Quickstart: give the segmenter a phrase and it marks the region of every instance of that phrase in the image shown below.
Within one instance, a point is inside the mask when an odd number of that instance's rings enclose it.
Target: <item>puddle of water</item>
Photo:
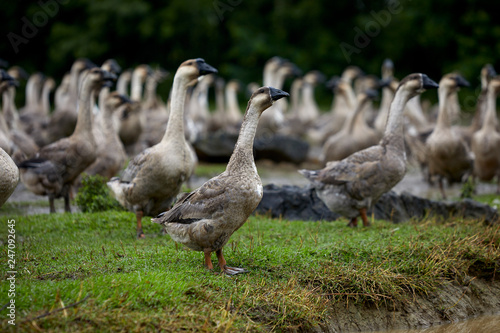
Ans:
[[[421,329],[399,330],[394,330],[371,332],[369,333],[480,333],[484,332],[489,333],[500,333],[500,313],[495,315],[491,315],[474,318],[461,322],[453,323]]]

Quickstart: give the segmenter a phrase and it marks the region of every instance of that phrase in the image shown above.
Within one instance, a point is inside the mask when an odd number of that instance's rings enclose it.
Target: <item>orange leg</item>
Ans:
[[[355,218],[351,218],[351,219],[347,226],[353,228],[357,227],[357,217],[353,217]]]
[[[204,251],[205,265],[205,267],[209,270],[213,270],[213,265],[211,259],[211,251]]]
[[[366,208],[362,208],[361,210],[360,208],[360,213],[362,221],[363,221],[363,225],[366,227],[370,226],[370,224],[367,217],[367,210]]]
[[[226,265],[226,261],[223,255],[222,250],[223,249],[220,249],[216,251],[219,266],[224,273],[231,276],[234,275],[247,272],[244,268],[229,267]]]
[[[142,223],[143,211],[136,211],[137,227],[137,237],[138,239],[145,238],[145,236],[142,229]]]

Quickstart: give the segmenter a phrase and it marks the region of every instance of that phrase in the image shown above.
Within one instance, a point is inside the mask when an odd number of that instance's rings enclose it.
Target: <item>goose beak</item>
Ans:
[[[114,74],[110,72],[103,70],[103,79],[102,77],[104,87],[110,87],[114,84],[113,83],[117,78],[118,77]]]
[[[326,81],[325,85],[326,85],[327,88],[332,90],[335,89],[340,82],[340,77],[336,76],[335,76],[330,79],[331,80]]]
[[[271,98],[274,101],[276,101],[284,97],[289,97],[289,94],[286,92],[279,89],[273,88],[274,87],[269,87]]]
[[[373,99],[375,99],[379,95],[377,90],[372,89],[368,89],[364,91],[364,92],[368,98]]]
[[[383,88],[386,87],[390,85],[392,80],[391,78],[383,78],[385,79],[381,79],[378,83],[379,88]]]
[[[429,78],[427,75],[423,74],[422,76],[423,80],[423,88],[426,89],[438,88],[439,86],[436,82]]]
[[[215,73],[219,72],[218,71],[218,70],[208,64],[204,61],[204,59],[199,58],[196,60],[198,67],[198,69],[200,73],[200,75],[205,75]]]
[[[387,58],[387,59],[384,60],[383,65],[382,65],[384,69],[392,69],[390,70],[394,69],[394,65],[392,60]]]
[[[459,75],[455,78],[455,79],[457,86],[462,87],[469,87],[470,85],[470,83],[463,77]]]
[[[488,64],[487,67],[487,74],[489,77],[493,77],[497,75],[496,71],[495,70],[492,65]]]
[[[120,100],[120,104],[127,104],[132,103],[132,100],[127,97],[128,96],[123,95],[119,95]]]

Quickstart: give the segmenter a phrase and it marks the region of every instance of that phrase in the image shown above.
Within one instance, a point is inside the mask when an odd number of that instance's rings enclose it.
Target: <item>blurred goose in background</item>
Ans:
[[[136,103],[129,103],[123,111],[120,117],[119,136],[129,154],[134,155],[137,151],[141,151],[144,147],[141,145],[136,146],[145,126],[146,121],[142,104],[143,96],[143,86],[148,76],[151,72],[151,68],[147,65],[143,64],[138,66],[133,70],[131,78],[131,89],[130,99]]]
[[[51,213],[55,213],[54,198],[64,197],[65,212],[70,212],[69,193],[74,181],[89,165],[95,161],[97,146],[92,131],[93,119],[92,106],[94,102],[94,97],[103,86],[110,85],[116,77],[112,74],[96,67],[88,71],[83,81],[78,98],[78,117],[76,126],[72,135],[66,138],[61,139],[40,149],[36,156],[19,164],[22,182],[32,192],[39,195],[48,195]]]
[[[382,95],[379,110],[374,122],[374,127],[380,134],[382,136],[384,132],[391,103],[394,97],[395,91],[397,88],[393,90],[390,86],[393,81],[395,81],[394,74],[394,66],[393,62],[389,59],[385,59],[382,65],[381,72],[382,76],[382,80],[388,83],[382,89]]]
[[[216,75],[208,75],[199,79],[197,84],[193,87],[192,93],[187,103],[186,118],[187,125],[186,128],[188,141],[192,143],[205,134],[207,129],[207,124],[211,116],[209,105],[209,88],[215,83]]]
[[[304,136],[309,129],[319,117],[321,113],[314,96],[314,90],[316,86],[326,81],[324,74],[318,71],[314,70],[305,74],[299,81],[295,80],[292,85],[292,91],[297,89],[301,97],[295,97],[299,100],[299,104],[287,114],[287,121],[280,133],[297,136]],[[297,87],[298,83],[301,86]]]
[[[10,130],[4,117],[3,112],[0,112],[0,147],[9,155],[13,153],[14,147],[13,143],[11,141]],[[0,94],[4,94],[8,90],[10,86],[19,84],[4,70],[0,68]]]
[[[129,96],[130,96],[130,93],[128,87],[130,83],[132,75],[132,70],[130,69],[126,69],[128,70],[123,71],[118,77],[116,85],[116,90],[120,95]]]
[[[471,146],[471,141],[474,134],[477,131],[482,127],[483,123],[487,110],[487,101],[488,85],[491,79],[497,75],[495,70],[492,65],[488,64],[482,67],[480,74],[481,82],[481,91],[478,97],[476,105],[475,113],[470,125],[468,126],[459,127],[461,134],[464,138],[468,145]],[[500,130],[498,126],[498,120],[495,125],[497,131]]]
[[[453,103],[460,87],[468,87],[469,83],[461,76],[455,73],[444,75],[439,84],[438,96],[439,98],[439,113],[436,125],[432,133],[426,140],[427,159],[429,175],[432,178],[437,178],[439,187],[444,200],[446,196],[443,186],[443,179],[446,179],[450,184],[454,182],[461,182],[464,176],[472,171],[473,159],[465,141],[455,126],[452,126],[453,112],[448,106],[449,101]]]
[[[79,101],[78,96],[79,83],[83,77],[82,73],[86,69],[97,67],[90,60],[83,58],[75,60],[71,68],[68,85],[65,89],[65,95],[59,95],[56,99],[55,109],[51,117],[47,126],[47,131],[49,135],[49,142],[53,142],[62,138],[67,137],[72,134],[75,129],[78,116],[77,106]]]
[[[256,90],[250,98],[235,148],[225,171],[221,174],[209,180],[196,190],[188,194],[170,210],[159,215],[152,221],[163,225],[166,231],[174,241],[179,242],[196,251],[203,251],[205,260],[205,266],[210,270],[214,269],[211,259],[211,253],[215,251],[221,271],[228,275],[233,275],[246,272],[244,268],[229,267],[223,255],[223,248],[233,233],[243,225],[262,199],[263,193],[262,183],[257,171],[253,155],[253,144],[259,119],[262,113],[276,101],[289,94],[271,87],[263,87]]]
[[[474,176],[483,181],[489,181],[496,176],[498,185],[495,193],[500,194],[500,133],[496,130],[495,125],[499,123],[496,113],[496,99],[500,91],[500,76],[495,76],[489,80],[486,97],[486,112],[484,116],[481,128],[473,134],[471,142],[471,148],[474,155]]]
[[[39,102],[41,98],[41,91],[43,83],[45,79],[44,74],[39,72],[36,72],[29,76],[26,84],[25,91],[25,105],[19,110],[20,114],[33,113],[39,113],[40,106]]]
[[[376,90],[368,90],[359,94],[358,93],[356,106],[344,123],[343,128],[338,132],[330,137],[325,143],[322,148],[322,153],[320,159],[324,166],[328,161],[338,161],[358,151],[367,148],[373,144],[367,144],[374,136],[374,131],[365,131],[365,126],[362,125],[365,121],[362,112],[365,108],[366,104],[379,95]]]
[[[19,181],[19,172],[18,168],[7,152],[1,147],[5,144],[1,141],[6,140],[9,144],[9,140],[7,136],[3,139],[2,134],[4,134],[2,128],[3,116],[0,112],[0,185],[0,209],[14,191]],[[16,84],[16,81],[2,69],[0,69],[0,95],[12,85]]]
[[[224,97],[225,105],[222,111],[217,110],[217,112],[213,115],[210,126],[210,130],[213,131],[221,130],[225,132],[233,134],[237,134],[243,118],[238,102],[238,98],[237,94],[240,89],[241,85],[239,81],[235,80],[231,80],[225,85],[224,92]]]
[[[130,161],[120,178],[112,178],[108,185],[115,197],[124,207],[135,212],[137,221],[137,238],[145,237],[142,228],[142,218],[144,214],[154,216],[170,208],[172,203],[179,192],[183,183],[190,178],[195,168],[196,158],[191,147],[185,139],[184,126],[184,111],[187,91],[189,87],[196,83],[200,76],[218,72],[214,67],[208,65],[202,58],[186,60],[180,66],[175,74],[172,89],[170,114],[166,130],[160,143],[145,150]]]
[[[424,74],[417,73],[406,76],[401,82],[391,105],[384,135],[379,144],[353,154],[340,161],[328,163],[324,169],[314,171],[310,170],[299,170],[300,173],[310,180],[319,197],[329,209],[350,219],[348,226],[357,226],[357,217],[361,216],[364,226],[369,226],[366,212],[380,197],[394,186],[404,177],[406,170],[406,156],[404,144],[404,130],[403,111],[408,100],[430,88],[435,88],[439,86]]]

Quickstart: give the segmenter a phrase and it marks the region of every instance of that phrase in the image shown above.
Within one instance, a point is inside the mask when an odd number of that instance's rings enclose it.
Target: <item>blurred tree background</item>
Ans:
[[[412,72],[424,72],[437,81],[444,74],[451,71],[459,71],[471,82],[472,88],[464,95],[477,96],[480,67],[489,62],[499,69],[497,56],[500,52],[500,21],[497,17],[495,2],[487,0],[423,0],[419,1],[403,0],[336,0],[271,0],[172,0],[168,1],[152,0],[51,0],[29,1],[3,1],[0,18],[4,39],[0,46],[0,57],[13,65],[20,65],[29,72],[40,71],[59,80],[77,57],[86,57],[98,64],[109,58],[115,58],[124,69],[143,63],[160,66],[172,72],[187,58],[201,57],[219,69],[220,75],[226,79],[236,78],[246,83],[253,81],[261,83],[263,66],[270,57],[278,55],[289,59],[306,72],[317,68],[328,76],[339,75],[347,65],[358,65],[367,73],[379,75],[382,61],[389,57],[395,62],[396,76],[400,78]],[[465,103],[464,108],[472,108],[476,99],[473,103]]]

